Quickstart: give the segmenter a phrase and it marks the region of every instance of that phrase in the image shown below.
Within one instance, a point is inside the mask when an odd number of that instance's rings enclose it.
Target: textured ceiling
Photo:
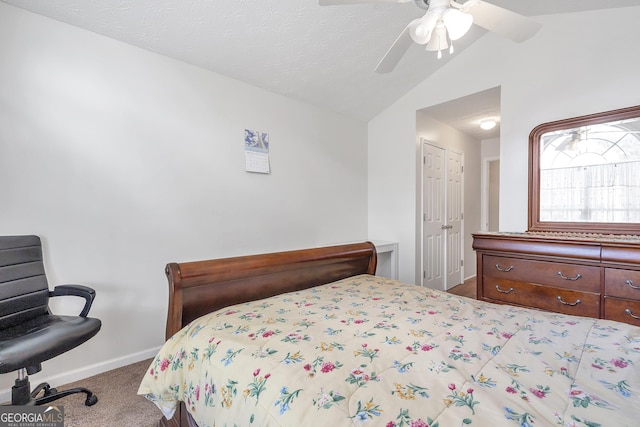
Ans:
[[[262,88],[366,121],[394,102],[448,61],[449,55],[438,61],[432,52],[426,52],[418,46],[412,46],[393,72],[385,75],[376,74],[373,70],[397,36],[411,20],[423,15],[425,11],[412,2],[401,4],[362,4],[320,7],[317,0],[1,0],[8,3],[63,22],[208,69]],[[491,0],[490,2],[528,16],[570,12],[637,5],[639,0]],[[486,32],[476,26],[455,46],[458,53]]]

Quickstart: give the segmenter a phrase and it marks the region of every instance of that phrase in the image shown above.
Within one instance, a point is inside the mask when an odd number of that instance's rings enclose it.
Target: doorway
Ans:
[[[427,287],[440,290],[446,290],[463,282],[463,193],[463,154],[436,145],[425,140],[421,140],[423,161],[422,174],[422,230],[422,255],[423,275],[422,284]]]
[[[487,160],[485,167],[487,176],[486,183],[483,187],[487,190],[485,196],[486,200],[485,204],[486,208],[485,217],[487,219],[485,223],[485,231],[498,231],[500,228],[498,220],[498,215],[500,211],[500,158]]]
[[[489,157],[483,159],[482,170],[482,179],[481,183],[482,191],[482,231],[499,231],[499,203],[500,173],[500,157]]]
[[[499,231],[499,193],[500,171],[500,159],[489,161],[488,173],[489,177],[488,182],[488,222],[487,231]]]

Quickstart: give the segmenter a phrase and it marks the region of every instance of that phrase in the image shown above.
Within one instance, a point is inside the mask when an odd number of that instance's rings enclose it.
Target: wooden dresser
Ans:
[[[473,246],[477,254],[477,299],[500,303],[504,303],[575,315],[616,320],[640,326],[640,237],[630,236],[593,236],[578,234],[552,233],[478,233],[473,235]]]

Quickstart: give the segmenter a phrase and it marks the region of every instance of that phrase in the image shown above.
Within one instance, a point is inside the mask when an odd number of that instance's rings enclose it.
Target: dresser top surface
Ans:
[[[588,233],[566,232],[479,232],[472,235],[475,237],[490,237],[510,239],[534,239],[560,241],[575,241],[597,243],[621,243],[640,244],[640,235],[625,235],[603,234]]]

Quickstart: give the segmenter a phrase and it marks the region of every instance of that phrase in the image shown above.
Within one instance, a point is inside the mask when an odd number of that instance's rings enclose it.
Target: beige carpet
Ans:
[[[146,399],[136,394],[144,373],[150,364],[151,360],[146,360],[101,374],[76,382],[56,387],[60,390],[76,387],[87,387],[98,397],[98,401],[95,405],[88,407],[83,404],[87,395],[83,393],[68,396],[51,403],[64,406],[65,416],[65,427],[156,427],[162,415],[158,408]]]

